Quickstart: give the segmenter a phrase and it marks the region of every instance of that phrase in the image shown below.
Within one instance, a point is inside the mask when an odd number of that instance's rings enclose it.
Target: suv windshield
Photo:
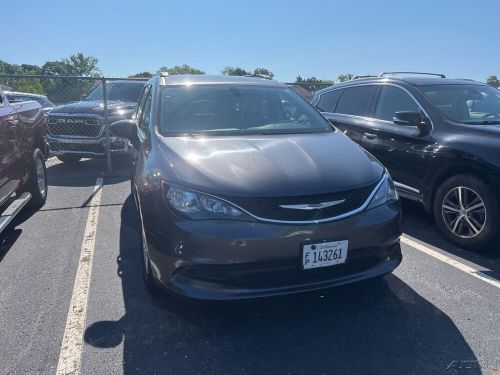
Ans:
[[[107,100],[117,100],[131,102],[137,102],[142,91],[144,84],[143,82],[109,82],[106,84],[107,96]],[[88,101],[93,100],[103,100],[103,94],[102,85],[99,85],[93,89],[84,100]]]
[[[437,85],[433,86],[423,86],[422,90],[425,95],[441,112],[445,116],[453,121],[470,124],[500,124],[500,90],[488,86],[472,85]]]
[[[333,129],[326,120],[303,98],[293,90],[285,87],[275,87],[251,85],[223,84],[203,84],[201,85],[173,85],[162,87],[160,94],[160,132],[165,135],[197,134],[202,133],[216,135],[222,133],[226,135],[329,132]]]

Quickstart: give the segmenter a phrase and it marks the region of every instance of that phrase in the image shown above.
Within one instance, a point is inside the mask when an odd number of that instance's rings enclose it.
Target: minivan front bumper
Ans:
[[[402,259],[399,241],[401,230],[400,202],[396,201],[371,209],[341,220],[317,224],[298,225],[258,222],[207,220],[199,221],[180,218],[171,211],[159,210],[163,213],[152,222],[145,221],[144,225],[152,271],[158,285],[175,294],[196,299],[215,300],[239,299],[287,294],[319,289],[354,282],[389,273],[399,265]],[[305,271],[302,266],[302,244],[326,241],[349,240],[347,263]]]

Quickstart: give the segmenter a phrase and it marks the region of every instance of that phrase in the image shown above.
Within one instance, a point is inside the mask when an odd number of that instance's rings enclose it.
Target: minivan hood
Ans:
[[[309,195],[343,191],[367,186],[378,182],[384,172],[383,166],[372,156],[339,131],[329,133],[309,134],[271,135],[215,137],[161,137],[160,149],[179,179],[178,183],[209,193],[240,196],[286,196]]]
[[[104,106],[102,100],[90,100],[88,101],[81,101],[58,106],[51,110],[50,114],[56,115],[57,114],[74,114],[78,113],[93,114],[104,116]],[[123,117],[129,117],[134,112],[137,105],[135,102],[127,102],[116,100],[110,100],[107,102],[108,110],[108,114],[111,116],[118,116],[123,115]]]

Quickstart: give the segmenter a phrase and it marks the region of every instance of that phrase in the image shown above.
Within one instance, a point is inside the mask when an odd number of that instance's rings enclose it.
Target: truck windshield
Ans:
[[[131,102],[138,102],[140,95],[144,85],[144,82],[107,82],[106,86],[107,96],[107,100],[117,100]],[[85,99],[86,101],[95,100],[103,100],[103,94],[102,85],[99,85],[93,89]]]
[[[430,86],[423,86],[422,90],[425,95],[437,108],[444,116],[454,121],[462,123],[479,125],[500,124],[500,90],[494,88],[489,86],[475,85],[434,85]]]
[[[303,98],[293,90],[285,87],[277,87],[236,84],[196,84],[194,85],[173,85],[162,87],[160,94],[160,132],[165,135],[191,135],[195,134],[220,135],[303,133],[331,132],[333,127]]]

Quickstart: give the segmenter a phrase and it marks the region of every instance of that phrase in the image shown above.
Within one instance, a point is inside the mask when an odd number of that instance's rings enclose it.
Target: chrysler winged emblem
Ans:
[[[304,210],[314,210],[327,208],[345,202],[345,199],[341,199],[343,200],[340,200],[325,202],[314,204],[308,204],[286,205],[280,205],[281,208],[291,209]]]

